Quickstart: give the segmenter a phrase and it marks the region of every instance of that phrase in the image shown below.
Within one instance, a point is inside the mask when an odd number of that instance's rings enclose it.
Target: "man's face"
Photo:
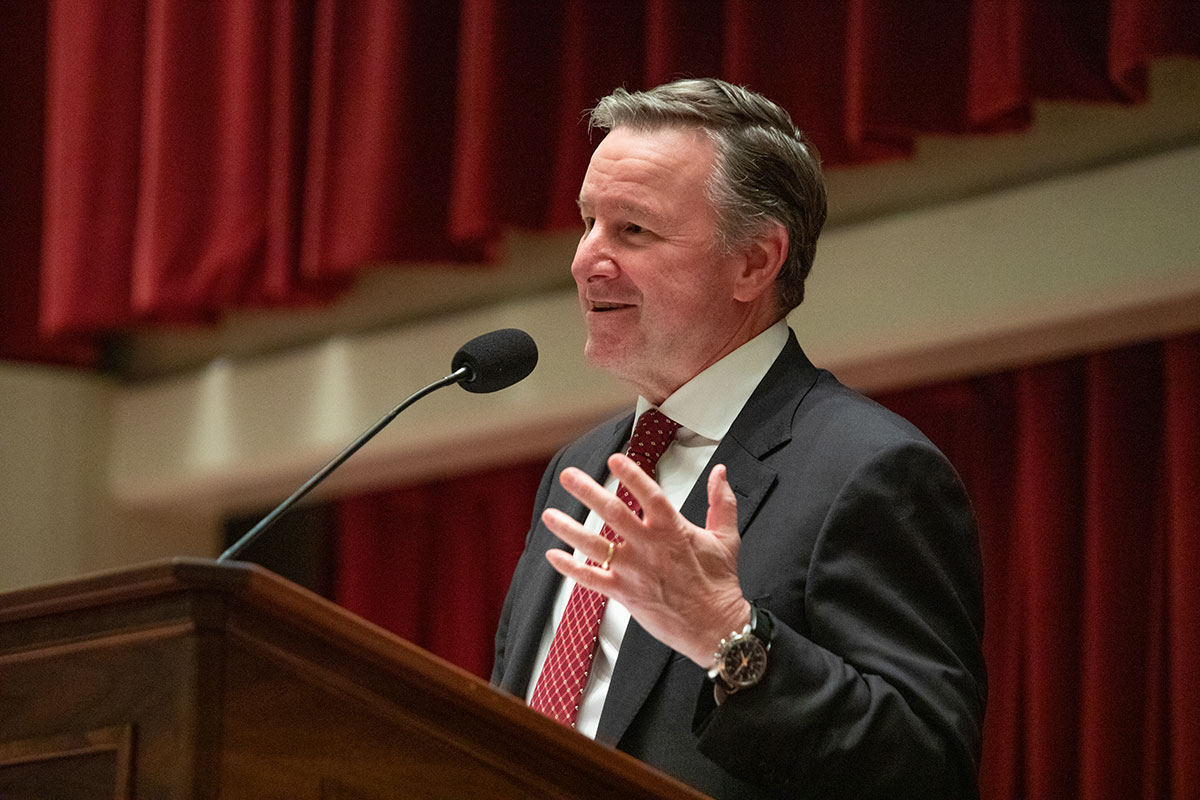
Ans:
[[[752,337],[750,308],[734,299],[734,281],[742,259],[717,254],[714,245],[718,217],[705,196],[705,185],[714,164],[714,145],[701,131],[687,128],[665,128],[648,132],[619,127],[609,133],[594,152],[578,198],[585,227],[572,266],[588,333],[586,352],[589,361],[629,383],[650,400],[659,403],[686,381]]]

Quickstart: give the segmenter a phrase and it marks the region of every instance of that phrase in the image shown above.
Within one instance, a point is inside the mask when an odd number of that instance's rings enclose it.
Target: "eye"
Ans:
[[[646,229],[639,225],[632,223],[627,223],[624,227],[624,232],[632,234],[636,234],[649,233]]]

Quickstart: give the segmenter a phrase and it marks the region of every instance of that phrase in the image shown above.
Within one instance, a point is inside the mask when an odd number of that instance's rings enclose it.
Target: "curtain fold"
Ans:
[[[1155,757],[1162,767],[1152,776],[1171,788],[1173,798],[1200,797],[1200,761],[1194,757],[1200,750],[1200,684],[1196,675],[1200,659],[1200,596],[1197,586],[1200,573],[1200,411],[1200,336],[1169,341],[1165,348],[1165,384],[1166,522],[1162,549],[1166,562],[1161,571],[1161,625],[1165,630],[1155,641],[1161,661],[1161,672],[1154,707],[1167,723],[1151,727],[1157,735]]]
[[[921,427],[953,461],[967,485],[980,523],[986,602],[985,650],[990,676],[981,784],[986,799],[1187,800],[1200,796],[1200,691],[1196,678],[1200,657],[1200,385],[1199,333],[997,374],[888,394],[877,398]],[[529,522],[529,510],[543,461],[345,502],[339,568],[341,602],[484,677],[490,671],[493,626]]]
[[[233,0],[223,3],[53,1],[48,17],[41,329],[46,336],[94,335],[146,324],[210,319],[233,307],[320,303],[368,265],[381,262],[485,260],[506,228],[553,229],[574,225],[576,191],[591,149],[580,113],[616,85],[642,89],[680,75],[714,74],[751,86],[785,105],[832,165],[904,156],[918,133],[1005,130],[1026,124],[1036,97],[1132,102],[1144,98],[1147,60],[1170,52],[1200,55],[1200,12],[1187,0],[1115,0],[1106,4],[989,0],[952,4],[924,0],[770,3],[753,0],[573,0],[552,4],[475,0],[430,5],[408,0]]]
[[[61,341],[50,342],[39,337],[39,294],[43,277],[38,270],[42,257],[42,165],[44,154],[45,42],[47,21],[44,8],[32,3],[0,3],[0,143],[0,265],[0,358],[19,358],[33,361],[90,364],[96,359],[89,342]]]
[[[1200,556],[1196,525],[1200,479],[1200,334],[1140,345],[964,382],[979,398],[963,407],[972,434],[939,440],[946,410],[927,404],[925,388],[882,399],[924,427],[962,470],[980,517],[987,596],[986,647],[991,678],[982,779],[986,798],[1191,798],[1196,792],[1195,744],[1200,733],[1200,694],[1192,687],[1198,657],[1196,623],[1200,616],[1200,583],[1183,577]]]
[[[343,606],[481,677],[490,676],[493,638],[509,581],[523,548],[535,494],[547,461],[542,460],[410,487],[375,492],[336,502],[336,551],[335,600]]]

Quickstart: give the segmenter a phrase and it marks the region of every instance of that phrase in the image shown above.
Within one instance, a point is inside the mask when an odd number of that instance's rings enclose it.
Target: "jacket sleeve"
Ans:
[[[731,773],[764,787],[816,798],[977,798],[977,770],[986,687],[982,650],[982,569],[973,514],[959,479],[943,456],[927,442],[907,442],[882,449],[853,471],[836,494],[815,540],[805,579],[802,611],[777,614],[767,674],[759,685],[732,695],[717,707],[709,683],[701,693],[695,724],[699,750]]]

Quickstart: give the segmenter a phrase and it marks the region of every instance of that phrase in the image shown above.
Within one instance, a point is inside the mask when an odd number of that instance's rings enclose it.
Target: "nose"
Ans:
[[[581,236],[571,266],[571,273],[577,284],[582,285],[592,280],[615,277],[619,271],[609,248],[605,246],[603,237],[600,232],[598,226],[594,226]]]

